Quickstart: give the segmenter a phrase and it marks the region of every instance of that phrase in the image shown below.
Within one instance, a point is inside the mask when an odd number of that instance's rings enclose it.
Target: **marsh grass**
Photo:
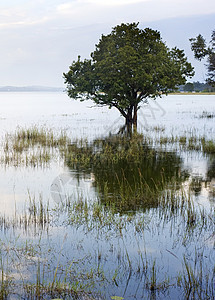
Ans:
[[[201,140],[202,144],[202,149],[204,153],[214,154],[215,152],[215,139],[213,140],[209,140],[205,141],[204,139]]]
[[[50,221],[50,217],[49,200],[48,202],[47,200],[45,205],[43,199],[42,195],[39,195],[39,201],[35,199],[35,196],[31,197],[30,193],[28,191],[29,199],[29,203],[28,208],[29,214],[25,214],[24,217],[25,223],[27,219],[27,223],[31,222],[32,223],[37,224],[43,228],[44,228],[49,225]]]
[[[185,299],[214,299],[215,293],[214,287],[214,283],[215,269],[212,270],[212,274],[208,269],[207,273],[204,269],[205,267],[203,263],[203,254],[201,254],[195,253],[194,261],[195,262],[191,264],[188,259],[184,256],[183,267],[183,271],[182,273],[178,275],[178,286],[183,286],[184,296]],[[207,274],[206,276],[204,275]]]
[[[204,267],[205,256],[196,252],[195,265],[191,265],[185,258],[181,262],[183,269],[176,277],[169,277],[161,272],[162,266],[143,249],[141,249],[139,244],[147,231],[159,230],[162,235],[162,229],[169,223],[171,229],[181,223],[176,236],[181,238],[176,243],[183,243],[183,246],[189,245],[196,240],[196,234],[200,239],[205,233],[204,228],[213,232],[214,224],[213,216],[214,210],[209,214],[195,206],[190,195],[188,198],[183,188],[165,191],[159,195],[158,209],[151,211],[151,218],[147,213],[125,214],[120,214],[113,203],[105,206],[99,202],[90,202],[80,197],[77,202],[68,197],[67,203],[61,202],[52,212],[48,209],[50,216],[55,217],[56,213],[67,213],[67,219],[63,224],[91,234],[95,233],[94,243],[102,238],[111,245],[113,238],[118,238],[120,242],[112,255],[117,252],[119,268],[114,270],[103,270],[103,265],[108,257],[98,250],[96,259],[94,251],[82,260],[76,260],[70,256],[66,264],[61,264],[61,258],[65,256],[65,236],[57,252],[55,248],[44,249],[42,239],[35,243],[28,240],[20,245],[19,240],[2,244],[1,249],[8,267],[2,268],[4,275],[4,281],[2,287],[2,295],[10,295],[14,288],[28,299],[49,299],[53,298],[74,299],[91,299],[103,299],[96,295],[99,280],[103,284],[109,284],[111,280],[115,286],[123,285],[126,279],[128,285],[130,280],[136,276],[136,280],[140,282],[141,289],[145,289],[145,293],[147,300],[152,294],[157,297],[166,291],[178,288],[185,298],[201,296],[201,299],[212,299],[214,295],[211,268]],[[29,196],[26,215],[29,214],[27,225],[28,229],[38,223],[44,228],[44,221],[47,208],[33,196]],[[13,262],[20,266],[25,265],[30,267],[35,277],[27,281],[21,267],[19,273],[21,281],[14,280],[12,274],[13,269],[9,272]],[[135,235],[139,260],[131,254],[128,247],[129,235],[132,231],[133,238]],[[91,261],[97,261],[99,265],[94,265],[91,270],[83,268]],[[54,260],[53,264],[49,265],[49,259]]]
[[[0,266],[1,268],[0,285],[0,299],[7,299],[7,297],[10,291],[13,286],[12,287],[12,282],[11,278],[9,274],[9,269],[8,262],[7,258],[4,262],[4,256],[2,252],[2,251],[0,252],[1,258],[0,257],[1,262]]]
[[[190,137],[189,135],[173,136],[171,137],[162,135],[154,138],[155,141],[154,146],[167,146],[176,151],[196,151],[200,153],[209,154],[214,154],[215,152],[215,139],[208,139],[204,136],[197,136],[192,134]]]
[[[58,152],[58,151],[66,148],[69,142],[68,137],[62,132],[59,134],[55,134],[53,130],[49,130],[45,128],[38,128],[35,126],[27,129],[23,128],[18,128],[14,134],[6,134],[3,143],[3,150],[1,154],[1,163],[7,165],[13,165],[17,167],[21,165],[28,166],[44,166],[48,164]]]
[[[199,118],[205,118],[210,119],[215,118],[215,114],[210,112],[204,111],[203,112],[200,116],[199,114]]]
[[[111,136],[105,139],[98,139],[93,141],[93,143],[89,143],[88,140],[82,140],[73,142],[68,148],[67,152],[65,154],[65,158],[68,164],[72,164],[70,165],[77,168],[91,168],[96,165],[105,164],[110,165],[114,163],[120,162],[124,160],[131,162],[137,162],[144,157],[149,156],[154,152],[143,145],[148,145],[147,139],[145,139],[141,134],[135,134],[132,138],[116,136]]]
[[[22,165],[31,166],[43,166],[48,164],[54,156],[59,155],[59,151],[62,153],[68,163],[73,167],[77,169],[90,168],[94,165],[98,165],[102,163],[110,164],[125,160],[131,162],[139,162],[143,157],[147,158],[154,155],[156,145],[167,146],[172,145],[174,150],[197,151],[201,151],[206,154],[215,153],[215,140],[207,140],[205,136],[197,136],[191,131],[191,135],[171,136],[164,136],[165,128],[157,126],[149,129],[159,135],[154,137],[146,135],[136,134],[132,138],[115,136],[111,136],[105,139],[98,139],[91,143],[86,139],[82,139],[71,142],[64,132],[56,135],[53,130],[45,128],[38,128],[34,126],[30,128],[18,128],[14,134],[6,134],[2,146],[3,150],[1,154],[1,164],[18,166]]]
[[[61,247],[60,253],[52,250],[54,249],[42,249],[43,242],[41,240],[37,243],[26,240],[24,245],[18,238],[14,241],[10,240],[10,241],[1,242],[1,247],[2,251],[1,256],[2,263],[1,264],[2,275],[0,281],[0,299],[9,299],[14,297],[17,299],[51,299],[55,298],[72,299],[90,299],[91,292],[90,291],[94,283],[94,279],[92,275],[84,279],[85,274],[76,271],[85,261],[83,260],[69,262],[64,265],[60,264],[59,261],[63,255]],[[57,262],[51,266],[49,260],[54,260]],[[96,275],[97,274],[96,270],[92,270],[92,274]],[[5,264],[4,260],[6,260],[7,266]],[[2,252],[5,248],[6,252]],[[9,268],[10,273],[7,272]]]
[[[206,154],[213,153],[214,141],[193,134],[167,137],[163,135],[165,128],[153,128],[154,132],[159,134],[156,141],[141,135],[136,135],[132,138],[111,136],[106,139],[98,139],[91,143],[87,140],[79,140],[72,143],[63,133],[56,137],[52,131],[33,127],[29,129],[17,129],[15,135],[6,135],[2,156],[2,162],[7,165],[42,166],[50,161],[56,153],[63,156],[68,167],[84,174],[93,173],[95,178],[94,184],[98,192],[97,199],[85,199],[82,195],[75,199],[69,195],[53,208],[49,208],[49,204],[40,194],[37,198],[29,192],[26,206],[21,214],[16,213],[12,219],[2,216],[0,221],[1,229],[7,232],[24,229],[25,234],[31,232],[35,237],[41,235],[36,244],[26,239],[26,243],[18,244],[19,240],[15,235],[15,242],[6,242],[1,244],[2,267],[0,298],[4,299],[13,294],[14,286],[25,299],[49,299],[58,297],[65,299],[89,299],[93,290],[93,296],[103,286],[125,286],[125,291],[131,280],[139,281],[139,287],[146,292],[146,299],[159,297],[161,292],[171,290],[178,291],[186,299],[212,299],[214,295],[214,267],[208,266],[206,258],[196,251],[194,265],[187,258],[175,255],[173,250],[168,252],[177,259],[183,270],[172,277],[162,273],[163,266],[159,264],[155,257],[142,248],[141,244],[146,232],[156,232],[160,237],[167,226],[173,242],[186,250],[190,245],[198,242],[202,251],[206,233],[210,235],[214,232],[214,206],[207,211],[195,202],[193,191],[199,188],[198,183],[193,181],[186,187],[188,175],[181,170],[181,159],[174,153],[153,148],[155,144],[165,146],[173,145],[177,150],[198,151]],[[61,225],[93,236],[95,244],[102,240],[110,247],[109,256],[98,247],[82,259],[75,259],[71,253],[66,253],[64,248],[66,241],[62,242],[59,249],[44,246],[42,236],[53,224],[53,219],[58,219],[58,215],[63,215],[64,219]],[[115,258],[118,263],[110,270],[105,267],[109,258]],[[11,276],[15,263],[19,268],[19,282]],[[28,266],[33,278],[26,280],[22,266]],[[130,243],[134,244],[134,249],[130,250]],[[88,267],[90,261],[97,261]],[[155,170],[156,176],[149,170]],[[112,240],[118,241],[113,246]],[[94,299],[100,299],[96,294]]]
[[[33,230],[34,232],[38,230],[39,231],[44,230],[48,231],[50,223],[51,223],[52,219],[49,206],[49,201],[46,201],[45,202],[41,194],[37,199],[34,194],[32,196],[28,191],[28,198],[26,201],[26,203],[21,212],[15,211],[14,215],[10,216],[0,215],[0,226],[1,230],[7,231],[11,229],[22,229],[27,232]]]
[[[168,225],[173,231],[173,228],[178,227],[177,232],[177,241],[185,246],[195,241],[197,234],[200,240],[204,238],[205,232],[213,232],[214,224],[214,210],[213,206],[209,211],[198,205],[195,202],[192,194],[187,194],[182,186],[179,190],[176,186],[175,189],[168,189],[158,194],[156,200],[156,209],[148,206],[147,210],[143,209],[135,212],[129,211],[121,213],[117,204],[112,200],[104,203],[100,200],[90,202],[80,197],[78,201],[72,200],[67,203],[63,202],[58,204],[56,211],[67,216],[64,224],[77,228],[82,228],[86,234],[93,231],[97,236],[109,237],[111,235],[122,236],[132,228],[135,235],[142,235],[143,231],[149,229],[158,231]],[[154,217],[156,220],[156,227],[153,222]],[[150,195],[154,197],[154,192]]]
[[[13,137],[13,147],[16,148],[21,151],[27,147],[28,148],[37,145],[39,145],[43,147],[52,147],[50,148],[64,146],[67,144],[67,138],[65,134],[61,132],[60,136],[58,137],[57,138],[53,131],[49,129],[43,128],[38,129],[35,125],[34,127],[27,129],[22,128],[18,128],[14,136]]]

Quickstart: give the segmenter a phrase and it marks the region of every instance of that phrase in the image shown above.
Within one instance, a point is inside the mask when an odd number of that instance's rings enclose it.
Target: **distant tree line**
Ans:
[[[179,87],[179,91],[182,92],[215,92],[215,87],[213,87],[207,83],[202,83],[198,81],[196,82],[192,82],[194,83],[188,82],[184,85],[180,85]]]

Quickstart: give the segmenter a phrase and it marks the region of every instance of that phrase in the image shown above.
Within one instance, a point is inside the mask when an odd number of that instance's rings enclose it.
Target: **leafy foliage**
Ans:
[[[200,60],[205,57],[208,53],[207,47],[206,46],[206,42],[202,35],[200,33],[196,38],[192,38],[190,39],[191,45],[191,49],[194,53],[194,57],[199,60]]]
[[[211,38],[210,45],[211,46],[207,47],[206,42],[202,35],[199,34],[196,38],[192,38],[190,39],[191,45],[191,49],[194,53],[194,57],[199,60],[201,60],[206,57],[207,57],[207,63],[208,75],[207,82],[213,86],[215,86],[215,29],[212,33]]]
[[[137,113],[140,103],[149,97],[154,99],[162,94],[175,89],[177,85],[186,83],[186,76],[193,76],[194,72],[190,63],[188,63],[183,50],[173,48],[171,51],[162,40],[159,32],[148,28],[143,30],[138,28],[138,23],[132,23],[130,24],[122,24],[115,27],[109,35],[103,35],[96,46],[95,51],[91,53],[91,59],[86,59],[82,62],[79,56],[77,61],[73,61],[68,73],[63,73],[67,87],[67,91],[69,96],[73,98],[82,100],[91,99],[98,105],[105,105],[117,108],[125,118],[127,125],[133,124],[137,125]]]

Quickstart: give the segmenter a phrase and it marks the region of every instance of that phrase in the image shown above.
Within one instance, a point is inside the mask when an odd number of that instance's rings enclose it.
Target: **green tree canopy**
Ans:
[[[194,57],[199,60],[201,60],[206,57],[207,57],[207,62],[208,76],[207,81],[210,85],[215,86],[215,30],[212,32],[210,44],[208,47],[205,40],[201,34],[200,34],[195,38],[191,38],[190,40],[191,44],[191,48],[194,53]]]
[[[92,99],[97,105],[106,105],[110,108],[114,107],[118,109],[121,114],[125,118],[127,126],[137,125],[137,112],[140,107],[140,103],[147,100],[147,98],[156,98],[162,94],[175,89],[177,85],[185,84],[187,75],[190,77],[194,75],[193,69],[185,56],[184,51],[177,48],[169,49],[162,40],[159,32],[148,28],[143,30],[138,28],[138,23],[132,23],[130,24],[122,24],[114,27],[111,33],[107,35],[103,35],[96,46],[95,51],[91,53],[91,59],[82,60],[78,56],[78,60],[73,62],[69,69],[68,73],[63,74],[67,88],[68,95],[72,98],[83,100]]]

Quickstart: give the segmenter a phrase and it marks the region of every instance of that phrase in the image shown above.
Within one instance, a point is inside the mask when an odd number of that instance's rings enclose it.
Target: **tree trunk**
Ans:
[[[129,107],[126,117],[125,125],[128,133],[132,133],[132,132],[137,130],[137,105],[133,105]]]
[[[131,105],[128,110],[125,123],[128,133],[132,132],[133,119],[132,116],[133,108]]]
[[[137,110],[137,105],[134,105],[133,121],[133,130],[136,131],[137,131],[137,114],[138,108]]]

